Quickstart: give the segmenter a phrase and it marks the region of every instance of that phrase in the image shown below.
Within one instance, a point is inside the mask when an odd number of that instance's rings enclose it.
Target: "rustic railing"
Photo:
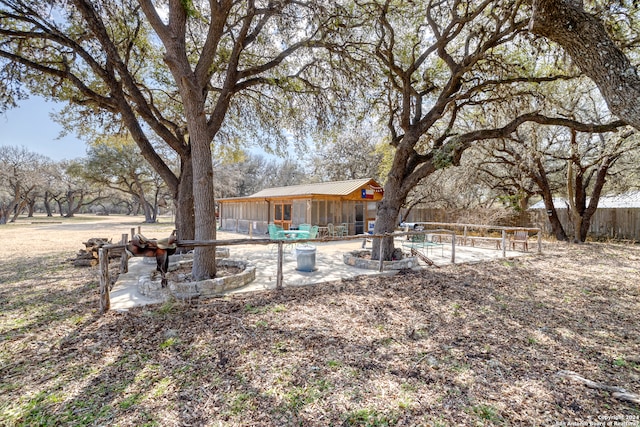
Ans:
[[[372,239],[394,238],[422,234],[451,234],[451,264],[455,263],[456,234],[454,229],[432,229],[431,230],[409,231],[379,234],[370,234],[335,237],[325,237],[313,239],[279,240],[250,238],[219,240],[183,240],[176,242],[177,247],[186,247],[190,248],[211,246],[215,247],[220,246],[255,245],[263,245],[276,244],[278,248],[276,283],[276,289],[281,290],[283,286],[283,275],[284,245],[292,243],[320,243]],[[121,243],[105,245],[99,250],[100,284],[100,312],[104,313],[110,310],[110,296],[109,249],[124,249],[128,240],[128,234],[122,234]],[[505,258],[507,244],[506,235],[507,231],[524,230],[537,232],[538,240],[538,253],[541,253],[541,230],[537,228],[511,228],[494,227],[485,228],[496,229],[502,229],[502,254]],[[120,273],[126,273],[128,269],[128,256],[121,257]],[[384,271],[384,260],[382,255],[385,245],[380,245],[379,266],[379,273]],[[443,225],[450,226],[454,224],[436,223],[419,223],[423,225]],[[131,235],[135,235],[135,229],[131,228]],[[475,225],[468,225],[478,228]],[[140,233],[140,226],[137,231]]]

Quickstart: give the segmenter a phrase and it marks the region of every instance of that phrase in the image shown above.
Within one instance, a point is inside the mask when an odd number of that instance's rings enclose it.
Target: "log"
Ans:
[[[92,259],[79,259],[73,260],[73,263],[74,267],[92,267],[97,266],[99,262],[98,259],[90,258]]]
[[[640,395],[629,392],[623,388],[596,382],[583,377],[575,372],[562,370],[557,373],[558,376],[568,378],[584,385],[589,388],[603,390],[611,393],[614,398],[635,403],[640,404]]]
[[[83,242],[84,246],[88,248],[101,247],[105,245],[105,244],[109,244],[111,243],[109,239],[107,238],[90,238],[87,242]]]
[[[80,249],[74,261],[74,266],[79,267],[92,267],[98,264],[99,254],[99,249],[107,245],[111,245],[111,241],[106,238],[91,238],[84,242],[83,243],[86,249]],[[114,248],[108,251],[108,259],[121,258],[124,251],[123,246],[118,248]]]
[[[94,254],[93,252],[89,252],[85,250],[80,250],[76,256],[76,258],[81,259],[88,259],[97,258]]]

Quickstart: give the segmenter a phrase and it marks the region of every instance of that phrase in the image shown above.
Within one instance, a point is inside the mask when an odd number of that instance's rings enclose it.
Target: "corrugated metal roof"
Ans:
[[[309,195],[326,195],[345,196],[357,190],[371,181],[374,185],[376,182],[369,178],[362,179],[308,184],[290,186],[270,188],[262,190],[247,197],[252,198],[270,198]]]
[[[598,202],[598,208],[640,208],[640,191],[636,191],[634,192],[630,192],[618,195],[604,196],[601,197]],[[556,209],[566,209],[568,204],[566,199],[558,198],[554,198],[553,202]],[[545,209],[544,202],[540,201],[530,207],[531,210],[540,209]]]

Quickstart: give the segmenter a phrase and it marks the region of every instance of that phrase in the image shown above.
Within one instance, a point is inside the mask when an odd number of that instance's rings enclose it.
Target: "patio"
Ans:
[[[324,242],[316,244],[316,255],[315,270],[311,272],[296,271],[297,263],[294,250],[285,251],[283,263],[283,287],[305,286],[325,282],[350,278],[362,275],[374,275],[381,274],[377,270],[362,269],[346,265],[343,260],[343,254],[362,249],[362,239],[348,241]],[[256,277],[253,282],[229,293],[239,293],[275,289],[278,259],[277,252],[263,245],[245,245],[230,246],[230,258],[245,260],[256,267]],[[129,272],[120,275],[111,293],[111,309],[116,310],[124,310],[137,305],[152,304],[162,302],[140,295],[137,289],[139,277],[148,274],[154,269],[156,265],[144,264],[142,258],[132,258],[129,262]],[[456,246],[455,251],[456,264],[480,262],[502,257],[502,250],[467,246]],[[441,250],[429,251],[429,259],[437,266],[447,265],[451,263],[451,245],[444,244]],[[218,232],[218,240],[245,239],[247,235],[226,232]],[[507,258],[532,254],[532,252],[506,251]],[[416,268],[435,268],[420,261]],[[393,275],[396,271],[386,271],[382,274]],[[397,247],[401,247],[401,240],[395,243]]]

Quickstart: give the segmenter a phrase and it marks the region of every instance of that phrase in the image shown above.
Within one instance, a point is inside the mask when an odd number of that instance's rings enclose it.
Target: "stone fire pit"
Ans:
[[[243,260],[221,259],[217,259],[217,266],[220,268],[229,267],[241,269],[241,273],[199,281],[169,281],[167,288],[162,288],[160,278],[155,271],[138,279],[138,291],[143,295],[154,298],[167,300],[172,297],[178,299],[207,298],[220,296],[226,292],[243,287],[255,280],[256,267]],[[190,264],[192,260],[180,261],[173,267],[174,271],[178,265]]]
[[[353,251],[343,254],[343,260],[345,264],[359,268],[371,270],[379,270],[379,260],[371,260],[371,250],[356,250],[358,251]],[[410,269],[419,265],[416,257],[405,257],[401,259],[392,261],[383,261],[383,270],[397,270]]]

